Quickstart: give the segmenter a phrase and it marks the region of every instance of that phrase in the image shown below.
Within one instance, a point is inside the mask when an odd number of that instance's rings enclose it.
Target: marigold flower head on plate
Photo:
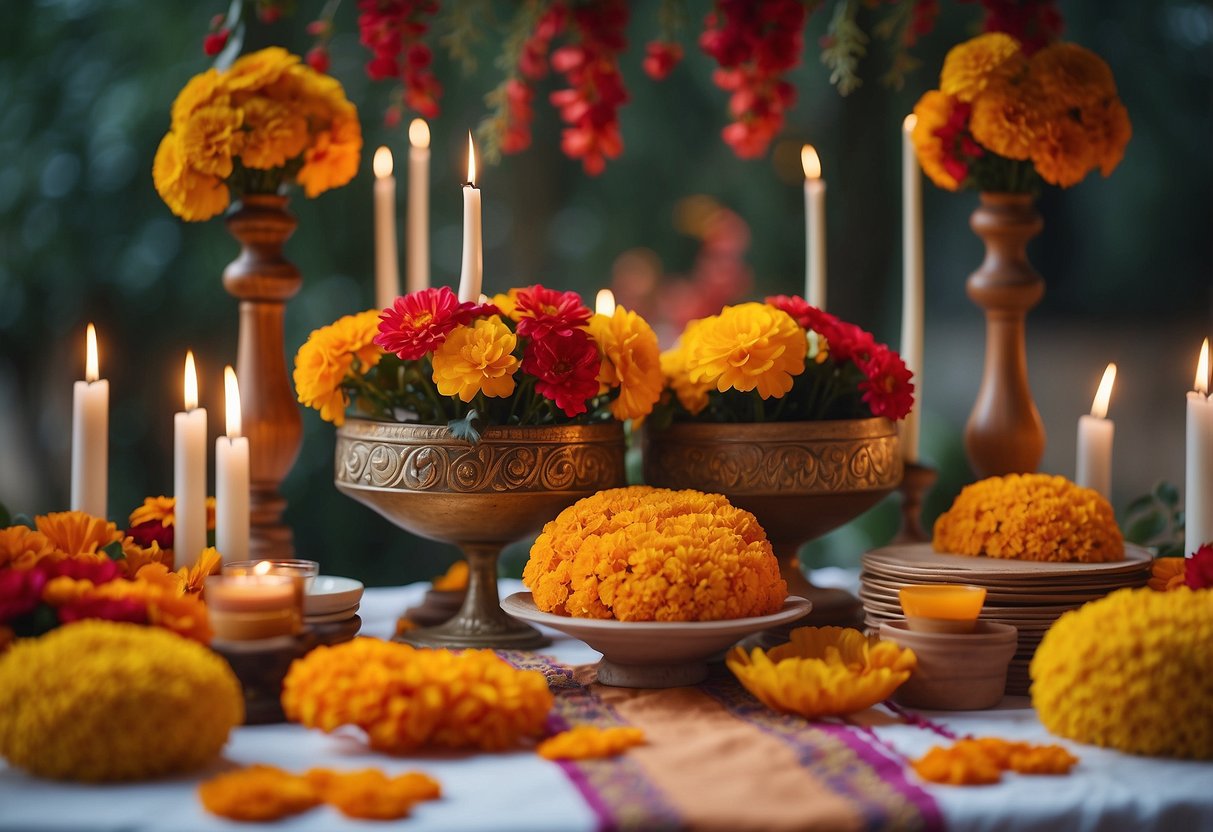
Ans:
[[[768,615],[780,609],[788,593],[770,544],[752,514],[736,508],[720,495],[637,486],[603,491],[575,503],[546,525],[533,546],[522,577],[539,610],[562,615],[629,621],[705,621]]]
[[[540,757],[550,760],[578,760],[610,757],[619,755],[631,748],[646,743],[644,732],[638,728],[623,726],[605,728],[583,725],[574,727],[546,739],[539,744],[536,750]]]
[[[368,310],[361,313],[340,318],[332,324],[313,331],[297,353],[293,375],[299,402],[319,410],[322,418],[339,426],[344,422],[345,409],[350,403],[343,386],[350,373],[361,375],[377,365],[383,354],[376,344],[376,334],[380,316],[378,310]]]
[[[1024,71],[1027,62],[1017,41],[1005,33],[996,32],[980,35],[954,47],[947,53],[940,76],[940,91],[965,103],[974,102],[990,83]]]
[[[572,417],[587,412],[587,402],[599,394],[598,376],[600,365],[598,348],[584,330],[570,329],[562,332],[552,330],[540,337],[531,338],[525,348],[521,365],[522,371],[536,378],[535,390],[553,402],[567,416]]]
[[[585,306],[577,293],[569,291],[561,292],[536,285],[515,291],[514,300],[518,334],[523,337],[540,339],[550,334],[566,335],[587,325],[593,313]]]
[[[437,349],[455,328],[470,322],[475,304],[460,301],[448,286],[421,290],[397,298],[392,305],[380,313],[379,331],[373,342],[387,352],[394,353],[402,360],[416,360]]]
[[[215,776],[201,783],[198,788],[198,797],[205,809],[213,814],[233,820],[257,822],[273,821],[309,810],[321,803],[320,792],[308,778],[292,774],[276,767],[267,765],[254,765]]]
[[[0,754],[15,766],[41,777],[88,781],[138,780],[199,768],[217,757],[232,729],[244,720],[241,686],[225,660],[204,647],[158,628],[102,621],[84,621],[59,628],[39,638],[19,641],[0,659]]]
[[[801,627],[792,631],[790,642],[766,651],[756,647],[750,654],[738,646],[725,660],[729,668],[748,691],[770,708],[781,712],[798,714],[810,719],[847,714],[865,709],[887,698],[908,678],[917,665],[914,652],[891,643],[868,638],[857,630],[837,627]]]
[[[517,341],[516,336],[497,316],[477,320],[470,325],[456,326],[436,350],[432,358],[433,380],[442,396],[457,396],[462,402],[470,402],[478,394],[500,398],[509,397],[515,390],[514,375],[520,362],[513,354]]]
[[[376,769],[347,772],[313,768],[305,777],[326,803],[332,805],[348,817],[381,820],[405,818],[417,802],[441,798],[441,787],[438,781],[420,772],[410,772],[392,777]]]
[[[610,403],[610,412],[620,421],[631,419],[638,422],[651,413],[654,406],[660,398],[664,380],[657,336],[649,324],[636,313],[617,306],[612,316],[596,314],[589,323],[590,333],[603,354],[598,377],[600,384],[609,389],[619,388],[619,395]]]
[[[372,749],[398,754],[425,747],[472,748],[499,751],[541,731],[553,701],[543,674],[515,669],[488,650],[468,650],[456,653],[446,650],[416,649],[407,645],[367,638],[360,638],[335,646],[321,646],[293,663],[284,681],[282,703],[288,719],[329,732],[343,725],[354,725],[365,731]]]
[[[1045,635],[1030,664],[1032,702],[1043,725],[1058,736],[1136,754],[1213,760],[1213,710],[1210,706],[1209,682],[1213,677],[1213,592],[1182,587],[1166,593],[1147,589],[1123,589],[1061,616]]]
[[[1041,561],[1098,563],[1118,561],[1124,559],[1124,543],[1110,503],[1096,491],[1076,485],[1063,477],[1043,474],[1013,474],[985,479],[966,486],[957,497],[951,508],[936,520],[933,545],[936,551],[962,555]]]
[[[793,386],[793,377],[803,372],[807,346],[806,334],[787,313],[763,303],[747,303],[724,308],[719,315],[703,319],[695,329],[688,343],[687,369],[690,381],[713,383],[721,393],[731,389],[745,392],[756,389],[763,399],[783,397]]]

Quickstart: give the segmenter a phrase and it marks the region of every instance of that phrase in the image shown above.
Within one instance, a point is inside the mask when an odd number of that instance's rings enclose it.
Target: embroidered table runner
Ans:
[[[813,722],[769,710],[747,693],[724,667],[716,667],[707,681],[695,687],[654,690],[615,688],[595,683],[593,666],[574,669],[534,654],[508,653],[503,656],[516,666],[543,671],[556,698],[549,727],[553,732],[577,725],[631,725],[643,729],[649,742],[613,759],[561,762],[563,770],[598,816],[600,830],[692,829],[709,832],[788,832],[792,830],[839,830],[845,832],[888,830],[942,830],[941,812],[928,794],[905,777],[903,764],[862,729],[834,722]]]

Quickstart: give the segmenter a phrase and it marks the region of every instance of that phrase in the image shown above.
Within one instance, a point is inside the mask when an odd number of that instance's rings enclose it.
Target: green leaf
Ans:
[[[477,444],[480,440],[482,431],[484,427],[477,410],[472,408],[464,417],[448,421],[447,425],[452,434],[456,438],[471,444]]]
[[[1128,526],[1125,531],[1125,538],[1134,543],[1141,544],[1147,544],[1167,530],[1167,524],[1163,514],[1156,512],[1150,512],[1139,517]]]
[[[1136,498],[1129,503],[1124,510],[1126,515],[1133,515],[1151,509],[1155,503],[1155,499],[1153,494],[1145,494]]]
[[[1179,504],[1179,492],[1176,486],[1166,481],[1160,481],[1154,486],[1153,495],[1159,502],[1173,509]]]
[[[1184,557],[1183,547],[1180,543],[1170,542],[1162,545],[1158,547],[1157,557],[1175,557],[1180,558]]]
[[[101,551],[105,553],[111,560],[116,561],[125,560],[125,555],[120,541],[114,541],[103,547]]]

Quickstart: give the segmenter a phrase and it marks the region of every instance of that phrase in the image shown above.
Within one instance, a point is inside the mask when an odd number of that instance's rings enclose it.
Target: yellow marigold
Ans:
[[[409,772],[391,778],[377,768],[348,772],[341,772],[325,769],[312,769],[305,777],[326,803],[331,804],[348,817],[381,820],[404,818],[417,802],[441,798],[441,787],[438,781],[420,772]]]
[[[341,385],[349,373],[363,374],[382,358],[383,351],[372,342],[378,331],[379,310],[368,310],[359,314],[344,316],[328,326],[313,331],[297,353],[293,375],[299,402],[319,410],[322,418],[338,426],[342,425],[349,400]]]
[[[361,637],[336,646],[321,646],[293,663],[283,683],[282,704],[288,719],[329,732],[343,725],[354,725],[366,731],[370,747],[391,753],[402,753],[429,746],[499,750],[511,747],[523,737],[540,733],[553,701],[543,674],[515,669],[488,650],[468,650],[456,653],[446,650],[415,649],[407,645]]]
[[[1047,632],[1030,664],[1032,702],[1043,725],[1053,733],[1071,739],[1142,755],[1213,759],[1213,650],[1213,591],[1181,588],[1163,594],[1146,588],[1121,590],[1063,615]]]
[[[183,151],[190,167],[201,174],[224,179],[231,175],[233,168],[233,158],[240,150],[244,135],[238,131],[242,124],[243,110],[217,106],[206,106],[198,109],[189,118],[180,134]]]
[[[307,119],[291,103],[256,97],[248,100],[242,107],[244,134],[240,155],[241,162],[248,168],[267,170],[284,166],[287,162],[303,153],[309,139]]]
[[[810,719],[858,712],[886,699],[908,678],[916,666],[916,654],[893,643],[866,637],[857,630],[837,627],[801,627],[792,631],[790,642],[767,651],[757,648],[749,653],[737,646],[725,660],[729,668],[747,690],[767,706],[778,711],[798,714]]]
[[[1015,83],[1000,79],[993,82],[973,104],[969,128],[975,140],[988,150],[1009,159],[1024,160],[1029,158],[1042,128],[1040,109],[1040,89],[1030,82]]]
[[[952,48],[945,58],[940,77],[940,91],[962,102],[973,102],[993,80],[1005,78],[1023,70],[1026,64],[1026,60],[1017,41],[1005,33],[987,33],[971,39]]]
[[[167,572],[174,562],[172,550],[163,550],[156,541],[152,541],[151,546],[145,547],[138,544],[133,537],[127,536],[122,541],[123,559],[122,563],[126,577],[133,578],[146,566],[155,565],[162,566]]]
[[[950,173],[944,163],[947,153],[937,131],[949,122],[956,100],[936,90],[932,90],[925,93],[916,104],[913,111],[917,120],[910,136],[917,158],[924,172],[938,187],[952,191],[958,190],[962,183]]]
[[[770,614],[780,609],[788,592],[769,541],[752,514],[733,507],[723,495],[637,486],[603,491],[574,503],[548,524],[533,545],[522,577],[540,610],[562,615],[632,621],[685,621],[730,619]]]
[[[478,394],[502,398],[510,396],[515,390],[514,373],[518,370],[519,360],[512,354],[517,344],[516,336],[497,315],[486,318],[479,318],[470,325],[460,325],[451,330],[445,341],[436,349],[432,358],[433,380],[442,396],[458,396],[463,402],[469,402]]]
[[[171,107],[171,122],[174,132],[183,130],[190,117],[201,107],[213,105],[230,106],[230,95],[220,87],[218,70],[212,68],[191,78],[177,96]]]
[[[646,743],[644,732],[638,728],[621,726],[606,728],[583,725],[559,733],[541,742],[536,750],[540,756],[550,760],[576,760],[611,757],[621,754],[631,748]]]
[[[1186,558],[1180,557],[1158,557],[1152,561],[1152,575],[1148,582],[1148,587],[1156,591],[1170,591],[1185,586]]]
[[[803,373],[807,348],[805,332],[787,312],[762,303],[747,303],[724,308],[719,315],[703,319],[691,334],[687,346],[687,371],[691,382],[712,383],[721,392],[733,389],[744,392],[757,389],[763,399],[781,397],[791,390],[794,376]]]
[[[438,591],[462,591],[467,588],[469,577],[469,566],[467,560],[458,560],[453,563],[443,575],[433,579],[432,588]]]
[[[188,221],[202,221],[217,215],[228,207],[230,199],[228,187],[220,178],[200,173],[187,164],[185,150],[180,136],[175,132],[168,132],[161,141],[153,162],[153,179],[156,190],[173,213]]]
[[[134,526],[149,522],[158,522],[166,527],[174,525],[175,511],[175,497],[161,496],[146,497],[141,505],[132,511],[128,519],[129,526]],[[205,499],[207,529],[213,531],[215,528],[215,521],[216,503],[214,495]]]
[[[225,744],[230,731],[244,720],[241,686],[225,660],[202,646],[155,627],[91,620],[65,625],[39,638],[19,641],[0,659],[0,754],[15,766],[42,777],[88,781],[136,780],[199,768],[214,759]]]
[[[667,383],[677,397],[681,405],[692,415],[696,415],[708,406],[708,392],[713,389],[713,385],[705,382],[692,382],[688,374],[687,361],[688,352],[687,347],[688,340],[693,339],[692,331],[699,325],[700,321],[693,321],[688,323],[678,343],[671,349],[660,354],[660,366]]]
[[[67,511],[38,516],[34,520],[38,529],[57,550],[67,556],[90,555],[95,554],[109,544],[120,541],[122,537],[115,524],[80,511]]]
[[[965,486],[950,509],[937,519],[934,529],[934,547],[937,551],[964,555],[1042,561],[1099,563],[1123,560],[1124,543],[1110,503],[1096,491],[1078,486],[1063,477],[1041,474],[1012,474],[987,479]]]
[[[22,524],[0,529],[0,568],[7,567],[26,569],[33,567],[38,561],[55,553],[55,548],[45,535]]]
[[[517,311],[517,294],[519,290],[515,288],[507,290],[507,293],[494,295],[491,299],[492,304],[498,308],[506,317],[515,322],[519,321],[520,317]]]
[[[312,198],[328,190],[348,183],[357,173],[362,143],[361,128],[355,115],[337,117],[329,129],[317,133],[304,154],[304,164],[296,175],[296,181],[303,187],[307,197]]]
[[[1031,150],[1031,157],[1036,170],[1044,181],[1065,188],[1076,184],[1084,179],[1089,172],[1099,166],[1100,148],[1091,143],[1087,130],[1074,118],[1064,114],[1043,122]]]
[[[308,779],[269,765],[254,765],[212,777],[198,786],[199,801],[211,813],[231,820],[260,822],[276,820],[306,811],[320,804],[321,800],[319,791]]]
[[[276,82],[288,68],[299,64],[299,57],[280,47],[274,46],[249,53],[237,59],[221,77],[221,86],[228,91],[235,93],[252,91],[264,88]]]
[[[1060,111],[1075,108],[1082,110],[1094,103],[1117,97],[1117,89],[1111,68],[1097,54],[1077,44],[1068,42],[1056,42],[1043,48],[1033,55],[1030,62],[1030,72],[1041,90],[1047,105]]]
[[[596,314],[589,323],[589,330],[603,355],[598,381],[607,388],[619,387],[619,395],[610,404],[611,413],[619,420],[631,419],[639,423],[651,412],[661,395],[664,379],[661,363],[660,348],[656,334],[647,322],[635,312],[617,306],[613,316]]]

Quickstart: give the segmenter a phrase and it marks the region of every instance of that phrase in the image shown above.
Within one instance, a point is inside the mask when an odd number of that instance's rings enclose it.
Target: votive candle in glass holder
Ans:
[[[217,639],[228,641],[248,641],[296,635],[301,629],[302,614],[296,579],[288,575],[252,574],[222,574],[208,577],[205,583],[204,596],[212,629]]]
[[[986,596],[986,588],[977,586],[945,584],[906,585],[899,590],[899,600],[910,630],[925,632],[948,633],[973,633]]]
[[[319,562],[301,559],[263,559],[257,560],[234,561],[223,565],[222,571],[224,575],[275,575],[291,577],[295,582],[296,599],[301,618],[300,623],[301,627],[304,607],[304,599],[319,572]]]

